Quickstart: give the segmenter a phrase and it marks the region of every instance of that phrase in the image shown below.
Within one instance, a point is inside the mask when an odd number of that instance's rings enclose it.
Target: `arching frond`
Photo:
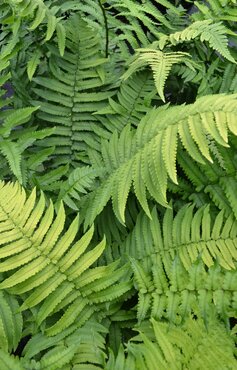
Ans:
[[[237,182],[236,173],[235,150],[233,145],[233,149],[224,149],[215,145],[210,149],[215,151],[216,163],[211,164],[207,162],[204,165],[196,163],[190,162],[190,157],[188,157],[184,151],[180,151],[178,162],[187,176],[188,180],[192,185],[190,193],[187,190],[186,195],[189,200],[193,200],[196,204],[196,200],[199,195],[204,194],[209,197],[208,201],[214,203],[216,207],[217,207],[225,212],[226,216],[229,216],[232,212],[237,218],[237,211],[235,199],[235,190]]]
[[[55,14],[58,9],[56,8],[50,7],[50,2],[46,3],[42,0],[22,0],[14,2],[8,0],[4,3],[7,3],[11,10],[13,19],[12,23],[17,22],[19,28],[19,21],[25,21],[29,22],[28,28],[31,32],[35,30],[46,23],[47,26],[45,32],[45,41],[49,41],[52,37],[56,31],[57,33],[59,50],[62,55],[64,52],[64,34],[65,30],[62,24],[60,23],[61,19],[56,17]]]
[[[233,340],[222,325],[217,320],[212,320],[208,326],[208,331],[203,322],[199,317],[197,320],[189,317],[182,327],[169,327],[167,323],[163,323],[152,320],[152,331],[150,327],[142,327],[139,336],[135,338],[143,343],[129,343],[127,350],[129,355],[131,354],[136,360],[136,369],[142,369],[147,368],[154,370],[158,367],[166,369],[198,369],[205,368],[209,370],[222,369],[226,367],[234,368],[236,364],[234,353],[234,345]]]
[[[158,50],[150,48],[143,48],[141,49],[137,49],[138,54],[135,60],[131,64],[128,69],[123,76],[124,79],[126,79],[133,73],[137,70],[143,68],[148,64],[152,70],[155,83],[158,93],[162,100],[165,101],[164,92],[164,88],[165,82],[168,76],[173,65],[178,63],[185,62],[185,61],[189,55],[188,53],[178,52],[174,52],[164,53]]]
[[[155,89],[151,73],[147,71],[143,71],[139,73],[135,73],[129,78],[121,83],[120,89],[114,98],[109,98],[109,105],[96,112],[96,115],[106,131],[104,132],[98,130],[98,135],[100,132],[101,138],[109,138],[111,133],[113,133],[115,129],[119,132],[128,124],[135,127],[139,124],[142,118],[149,110],[153,105],[153,98],[156,103],[159,98]],[[97,132],[97,128],[95,126],[95,132]]]
[[[15,351],[18,345],[22,335],[23,324],[23,320],[22,315],[19,311],[19,304],[16,298],[6,293],[7,292],[0,291],[0,348],[6,351],[6,352],[10,352]]]
[[[108,177],[103,179],[99,188],[93,191],[87,200],[90,209],[86,213],[86,224],[90,224],[102,210],[110,198],[112,198],[114,212],[120,221],[124,223],[124,213],[127,197],[132,186],[139,201],[146,213],[151,216],[147,202],[147,192],[161,205],[167,206],[166,195],[168,176],[173,182],[177,183],[176,165],[177,147],[179,139],[189,156],[195,161],[205,163],[204,158],[212,162],[207,136],[223,146],[228,146],[228,132],[236,133],[235,120],[237,108],[236,96],[212,96],[199,98],[193,105],[154,110],[145,117],[135,133],[126,127],[119,136],[114,132],[110,141],[102,143],[101,155],[96,162],[107,171]]]
[[[79,239],[77,238],[78,226],[78,217],[73,221],[68,230],[64,232],[65,214],[63,206],[61,206],[55,219],[53,206],[51,201],[47,209],[43,194],[37,204],[35,204],[35,190],[27,200],[25,192],[18,184],[11,184],[5,185],[2,181],[0,188],[0,231],[1,235],[0,262],[0,271],[4,273],[4,279],[0,284],[0,289],[7,289],[16,295],[27,294],[20,310],[25,310],[32,307],[38,307],[36,321],[39,326],[48,317],[54,315],[54,324],[49,325],[46,331],[49,335],[54,335],[73,324],[80,327],[98,309],[100,304],[114,300],[118,298],[130,289],[130,282],[122,281],[127,268],[125,265],[117,270],[118,262],[106,266],[90,268],[102,253],[105,247],[105,240],[101,241],[94,249],[85,252],[93,236],[93,227]]]
[[[208,42],[211,48],[215,50],[219,53],[224,57],[233,63],[235,63],[235,59],[232,56],[228,48],[228,39],[226,35],[227,31],[225,27],[221,22],[217,23],[213,23],[212,20],[204,20],[202,21],[197,21],[193,23],[188,27],[181,31],[175,33],[168,36],[164,36],[160,38],[159,43],[160,48],[163,49],[166,44],[176,45],[179,43],[189,41],[199,37],[201,42],[206,41]]]
[[[139,334],[128,343],[126,351],[121,345],[117,356],[110,352],[109,359],[104,370],[140,370],[144,369],[155,370],[158,368],[165,369],[196,369],[221,370],[226,367],[235,368],[234,341],[221,324],[215,318],[208,326],[208,331],[200,317],[196,319],[189,317],[182,327],[170,326],[165,322],[159,322],[151,319],[151,325],[147,322],[138,327]]]

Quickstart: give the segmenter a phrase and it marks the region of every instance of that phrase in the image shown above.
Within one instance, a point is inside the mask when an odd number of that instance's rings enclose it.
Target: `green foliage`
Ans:
[[[71,370],[96,370],[219,369],[236,369],[236,348],[237,278],[236,272],[237,214],[236,190],[237,186],[237,81],[236,0],[181,1],[151,0],[44,0],[2,0],[0,7],[0,362],[0,370]]]

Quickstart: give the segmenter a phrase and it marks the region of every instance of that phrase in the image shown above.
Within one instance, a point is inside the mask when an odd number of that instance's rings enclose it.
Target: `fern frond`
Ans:
[[[106,59],[102,57],[100,49],[100,42],[99,37],[78,15],[74,14],[67,22],[66,49],[63,57],[60,56],[58,51],[53,45],[49,46],[51,56],[49,59],[49,72],[44,77],[40,76],[33,79],[37,87],[33,88],[36,98],[33,103],[40,106],[38,116],[49,128],[52,124],[56,126],[55,135],[48,139],[40,143],[46,147],[55,146],[56,162],[52,158],[52,163],[53,167],[67,163],[75,168],[80,159],[80,155],[88,147],[99,148],[99,144],[100,138],[92,132],[96,132],[96,126],[100,124],[94,113],[107,105],[108,98],[112,96],[114,93],[110,85],[114,78],[106,66]],[[75,34],[75,28],[79,29]]]
[[[82,194],[86,194],[90,189],[94,182],[92,181],[96,178],[97,174],[95,170],[87,166],[77,168],[70,173],[67,180],[66,180],[60,185],[61,189],[58,196],[57,203],[62,201],[66,204],[71,208],[75,210],[79,209],[76,203],[79,201]]]
[[[151,73],[144,71],[140,73],[135,73],[129,78],[121,83],[120,89],[115,97],[109,99],[109,105],[102,109],[96,112],[96,115],[107,132],[101,130],[97,132],[97,126],[94,131],[99,134],[100,134],[101,138],[109,138],[110,134],[116,129],[119,133],[128,124],[136,127],[142,118],[149,110],[152,106],[152,99],[157,100],[158,98],[154,85]]]
[[[114,271],[116,278],[111,280],[112,290],[108,281],[102,282],[106,275],[110,276],[111,266],[107,266],[102,277],[94,275],[93,280],[100,279],[101,283],[100,288],[91,286],[92,279],[79,286],[81,281],[93,270],[89,269],[102,253],[105,247],[105,239],[87,253],[86,250],[93,236],[93,227],[80,239],[75,241],[78,229],[78,216],[72,223],[68,230],[63,233],[65,218],[64,208],[61,206],[55,219],[52,201],[46,210],[44,196],[41,196],[39,203],[35,205],[35,192],[33,192],[27,201],[24,190],[17,184],[4,184],[2,181],[0,189],[0,210],[1,226],[7,221],[8,225],[7,230],[1,231],[0,266],[0,272],[7,272],[4,279],[0,284],[0,289],[8,289],[16,295],[28,292],[21,307],[24,310],[38,305],[38,311],[36,317],[38,325],[44,321],[47,317],[58,312],[58,318],[54,324],[47,328],[48,335],[54,335],[76,322],[79,326],[83,324],[87,317],[86,311],[91,316],[100,303],[112,301],[118,298],[130,289],[132,283],[118,282],[123,274],[122,270],[118,274]],[[88,293],[84,288],[89,283]],[[116,264],[111,268],[115,270]]]
[[[7,370],[24,370],[23,364],[21,362],[18,357],[11,356],[9,353],[4,351],[0,348],[0,365],[2,369]]]
[[[213,23],[212,20],[204,20],[202,21],[197,21],[193,23],[188,27],[181,31],[175,33],[168,36],[164,36],[160,38],[159,43],[160,48],[163,49],[166,44],[176,45],[179,43],[189,41],[199,37],[201,42],[206,41],[208,42],[211,48],[219,53],[228,60],[232,62],[232,63],[236,63],[235,59],[232,56],[228,48],[228,39],[226,35],[227,31],[225,27],[221,22],[217,23]]]
[[[130,256],[137,259],[142,260],[157,254],[169,265],[177,253],[185,268],[189,269],[199,256],[205,265],[209,267],[213,266],[217,258],[220,265],[227,269],[235,269],[235,264],[237,257],[235,245],[237,236],[237,227],[236,220],[231,213],[227,219],[224,218],[224,210],[220,211],[214,219],[211,218],[209,207],[205,206],[194,212],[193,207],[185,205],[179,211],[174,218],[173,214],[173,210],[169,209],[165,212],[162,224],[160,222],[155,207],[152,211],[152,220],[142,212],[137,218],[137,222],[132,232],[121,246],[121,250]]]
[[[236,134],[235,119],[237,107],[235,95],[231,96],[214,95],[201,98],[191,105],[154,110],[143,119],[135,133],[127,126],[119,137],[115,132],[109,142],[103,142],[99,161],[106,170],[108,177],[102,180],[100,187],[92,192],[86,201],[90,208],[86,213],[86,225],[91,224],[97,215],[101,212],[111,197],[114,211],[119,220],[124,223],[124,212],[128,194],[133,185],[135,194],[146,213],[151,216],[147,202],[147,192],[160,204],[167,207],[166,194],[168,177],[177,184],[176,163],[178,138],[187,152],[196,162],[203,163],[205,158],[212,163],[207,135],[223,146],[228,146],[227,137],[229,131]],[[112,153],[114,159],[111,163],[111,154],[108,158],[108,153]]]
[[[35,30],[41,26],[46,23],[47,25],[46,33],[45,37],[45,41],[49,41],[52,37],[57,28],[58,42],[60,51],[63,51],[62,44],[62,40],[58,33],[59,27],[62,34],[62,30],[63,26],[62,23],[58,23],[62,20],[55,16],[55,11],[59,10],[57,9],[50,8],[51,3],[46,3],[42,0],[30,0],[28,1],[18,1],[16,4],[9,1],[9,4],[12,9],[13,16],[17,15],[18,19],[27,21],[30,20],[31,22],[28,28],[31,32]],[[57,24],[60,25],[58,28]]]
[[[165,101],[164,92],[163,93],[165,82],[168,76],[173,65],[179,63],[183,62],[189,55],[188,53],[179,52],[171,53],[164,53],[158,50],[150,48],[144,48],[142,49],[137,49],[138,54],[137,56],[123,76],[124,79],[126,79],[133,73],[139,69],[144,68],[148,64],[152,69],[156,87],[159,95],[163,101]]]
[[[1,291],[0,294],[0,332],[1,330],[0,339],[0,348],[10,353],[16,349],[18,345],[22,335],[23,321],[21,313],[19,313],[19,304],[16,298],[6,293]]]
[[[186,175],[189,183],[192,183],[190,190],[185,192],[185,197],[195,202],[195,197],[204,193],[209,203],[214,203],[214,205],[225,212],[226,216],[229,216],[232,212],[236,218],[237,216],[237,211],[235,199],[235,189],[237,180],[236,177],[236,164],[234,155],[235,151],[235,146],[232,144],[230,149],[224,148],[215,144],[213,149],[209,148],[215,151],[216,163],[211,164],[206,161],[204,165],[195,163],[187,156],[185,152],[181,150],[179,153],[179,158],[178,162]]]
[[[236,270],[229,271],[221,268],[217,263],[205,271],[203,262],[199,259],[187,270],[184,267],[179,258],[176,257],[173,262],[167,261],[164,256],[160,257],[155,254],[152,258],[152,265],[151,270],[146,271],[138,261],[132,258],[132,268],[134,272],[134,278],[137,285],[139,300],[137,308],[137,315],[139,322],[143,320],[150,315],[158,319],[165,318],[174,323],[180,323],[180,317],[183,321],[188,313],[197,311],[207,322],[213,313],[218,314],[226,323],[228,317],[232,317],[237,308],[234,297],[236,288]],[[141,272],[146,279],[151,281],[149,285],[144,286],[144,278],[141,280]]]
[[[139,336],[133,338],[138,341],[142,340],[142,343],[138,343],[130,342],[127,348],[128,356],[132,355],[136,362],[136,369],[148,368],[154,370],[159,366],[162,368],[173,369],[192,369],[205,368],[209,370],[219,369],[220,370],[226,367],[235,368],[236,364],[234,353],[234,345],[233,340],[222,325],[218,321],[213,319],[210,323],[207,330],[203,321],[199,318],[196,320],[190,317],[186,321],[182,327],[169,327],[167,323],[163,323],[152,320],[152,329],[146,326],[141,327]],[[125,366],[124,370],[129,369]],[[147,332],[145,335],[143,330]]]

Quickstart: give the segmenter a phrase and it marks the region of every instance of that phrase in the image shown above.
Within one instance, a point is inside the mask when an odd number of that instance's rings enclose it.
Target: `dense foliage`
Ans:
[[[0,84],[1,88],[0,109],[0,370],[70,370],[107,370],[236,369],[237,261],[237,28],[237,0],[186,1],[150,0],[2,0],[0,6]]]

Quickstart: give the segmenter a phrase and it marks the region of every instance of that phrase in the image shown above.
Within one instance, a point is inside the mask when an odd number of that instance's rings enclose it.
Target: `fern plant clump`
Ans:
[[[237,368],[236,348],[237,290],[237,155],[237,13],[236,0],[185,1],[177,0],[107,0],[3,0],[0,5],[0,342],[0,370],[7,370],[158,370],[233,370]]]

